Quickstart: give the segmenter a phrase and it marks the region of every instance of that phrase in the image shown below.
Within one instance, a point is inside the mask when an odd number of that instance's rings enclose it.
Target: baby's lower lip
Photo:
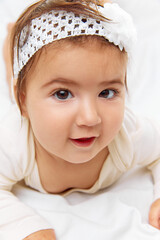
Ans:
[[[89,137],[91,138],[86,138],[72,139],[71,140],[74,144],[80,147],[87,147],[91,145],[95,139],[95,137]]]

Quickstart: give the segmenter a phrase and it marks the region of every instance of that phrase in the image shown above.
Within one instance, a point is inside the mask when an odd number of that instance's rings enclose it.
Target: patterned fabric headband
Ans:
[[[98,7],[98,11],[99,11],[101,15],[110,20],[111,21],[107,21],[97,20],[93,18],[71,12],[67,12],[62,10],[53,10],[40,16],[41,17],[36,18],[31,21],[29,35],[25,43],[26,35],[28,33],[28,29],[26,26],[22,31],[20,37],[20,42],[18,52],[18,59],[17,56],[17,49],[15,49],[14,68],[14,77],[17,78],[19,73],[22,69],[28,62],[33,55],[40,49],[45,45],[57,40],[62,39],[69,37],[84,35],[95,35],[102,36],[110,42],[119,47],[122,52],[123,48],[129,55],[133,45],[136,40],[136,31],[130,15],[123,10],[115,3],[107,3],[102,7]]]

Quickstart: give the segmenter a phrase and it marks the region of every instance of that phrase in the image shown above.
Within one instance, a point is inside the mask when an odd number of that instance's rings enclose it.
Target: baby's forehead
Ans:
[[[99,36],[96,36],[86,35],[84,36],[79,36],[63,39],[51,43],[43,47],[40,51],[41,52],[44,54],[46,54],[50,52],[50,51],[54,51],[55,55],[62,54],[67,50],[74,49],[83,49],[91,51],[94,53],[95,52],[103,53],[103,55],[107,54],[108,56],[111,55],[113,56],[111,57],[120,58],[122,62],[123,60],[125,65],[126,63],[127,65],[128,55],[125,51],[126,50],[121,51],[118,46],[116,46],[112,43],[111,43],[103,37]]]
[[[124,51],[120,51],[118,47],[117,47],[111,43],[107,42],[105,39],[92,36],[84,38],[85,37],[78,37],[61,40],[51,43],[43,47],[32,57],[32,61],[28,63],[25,70],[32,73],[38,67],[39,71],[43,65],[49,66],[51,63],[53,67],[57,66],[61,66],[61,69],[65,67],[66,69],[72,61],[73,68],[75,64],[81,64],[84,60],[87,66],[87,61],[91,61],[89,59],[85,59],[91,56],[96,60],[94,61],[102,61],[102,64],[105,68],[105,63],[106,63],[105,59],[110,59],[110,67],[121,66],[126,69],[127,65],[127,53]],[[84,54],[80,53],[84,52]]]
[[[87,73],[91,69],[95,70],[93,66],[97,66],[98,64],[100,70],[104,71],[108,69],[108,67],[111,69],[115,69],[114,72],[120,66],[124,70],[126,67],[126,54],[121,52],[119,48],[109,43],[102,47],[100,41],[92,41],[92,43],[86,41],[85,43],[81,44],[73,43],[73,41],[69,41],[64,40],[63,43],[59,42],[58,47],[56,42],[48,45],[38,51],[35,55],[35,59],[32,66],[30,67],[29,71],[33,71],[37,74],[45,69],[45,75],[49,74],[49,72],[53,72],[53,75],[58,74],[62,71],[65,75],[65,71],[69,76],[68,72],[75,74],[74,68],[80,69],[85,71]]]

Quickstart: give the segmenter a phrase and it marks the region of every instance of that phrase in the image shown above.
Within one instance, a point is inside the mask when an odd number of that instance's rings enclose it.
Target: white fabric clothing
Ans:
[[[41,192],[46,193],[41,184],[37,164],[35,158],[34,140],[33,135],[27,120],[22,121],[22,126],[21,124],[21,120],[17,115],[17,113],[13,106],[13,115],[10,111],[10,119],[0,126],[1,131],[0,146],[0,230],[5,232],[6,239],[20,240],[34,232],[39,230],[51,228],[50,224],[35,212],[17,199],[11,192],[12,186],[17,182],[24,179],[26,184],[35,189]],[[148,166],[152,171],[153,177],[155,181],[155,197],[160,199],[160,176],[159,172],[160,166],[160,124],[144,119],[137,118],[127,107],[122,127],[120,131],[115,138],[109,145],[109,154],[103,165],[99,178],[91,188],[86,190],[80,189],[72,189],[65,193],[66,194],[75,191],[80,191],[88,193],[94,193],[100,189],[108,187],[118,179],[123,173],[137,165]]]

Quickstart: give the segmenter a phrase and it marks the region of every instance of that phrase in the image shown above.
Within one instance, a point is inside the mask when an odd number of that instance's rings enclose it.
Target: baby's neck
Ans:
[[[106,148],[104,149],[99,153],[91,160],[85,163],[77,164],[70,163],[65,161],[57,161],[50,155],[45,152],[40,148],[36,148],[36,159],[38,167],[41,183],[45,191],[52,193],[61,193],[68,189],[74,188],[87,189],[91,188],[97,180],[101,171],[103,164],[106,159],[108,155],[108,149]]]

